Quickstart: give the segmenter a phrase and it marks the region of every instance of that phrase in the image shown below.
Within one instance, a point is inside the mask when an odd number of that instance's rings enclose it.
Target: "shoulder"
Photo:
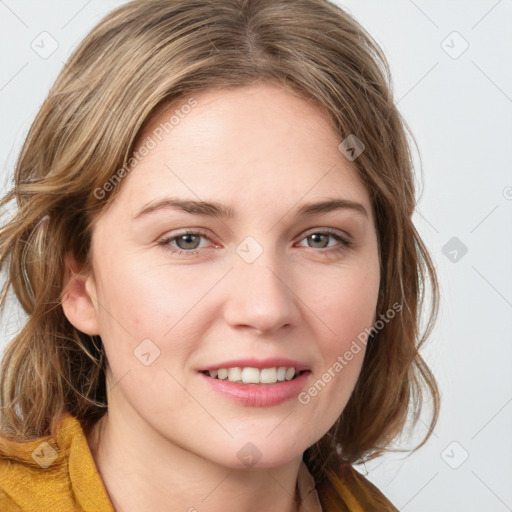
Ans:
[[[38,511],[43,510],[50,512],[91,510],[91,505],[95,510],[114,512],[91,456],[80,422],[73,416],[66,414],[60,420],[56,434],[23,442],[19,442],[0,437],[0,511]]]
[[[319,487],[319,492],[326,512],[346,510],[347,512],[369,510],[373,512],[398,512],[398,510],[377,487],[351,465],[344,463],[340,463],[336,472],[330,472],[330,479],[324,481]]]

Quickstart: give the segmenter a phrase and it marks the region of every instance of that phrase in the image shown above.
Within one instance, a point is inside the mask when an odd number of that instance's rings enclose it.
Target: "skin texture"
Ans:
[[[68,320],[82,332],[101,335],[107,356],[108,412],[87,437],[91,452],[117,512],[172,510],[224,511],[229,503],[229,510],[292,512],[298,468],[304,451],[323,436],[340,416],[358,379],[365,347],[306,405],[294,398],[274,406],[256,407],[241,405],[211,390],[197,370],[237,357],[288,357],[305,363],[311,371],[305,389],[319,379],[348,349],[359,333],[374,324],[380,277],[377,238],[369,194],[350,163],[338,149],[341,139],[318,107],[279,87],[267,84],[238,89],[209,91],[193,95],[198,103],[160,142],[152,131],[177,108],[156,115],[139,139],[142,143],[151,135],[157,143],[123,180],[117,197],[95,224],[92,241],[93,272],[82,277],[67,270],[63,307]],[[168,196],[230,204],[237,211],[234,220],[192,215],[169,207],[133,220],[142,207]],[[299,204],[340,197],[363,204],[369,217],[347,209],[300,218],[293,214]],[[147,338],[161,351],[150,365],[143,364],[133,351]],[[250,264],[235,250],[250,235],[263,250]],[[256,464],[248,468],[236,454],[250,441],[262,455]],[[173,253],[157,243],[170,235],[179,237],[166,245],[198,253],[192,255]],[[338,252],[341,242],[323,233],[328,227],[354,244]],[[206,237],[179,238],[185,228],[205,230]],[[78,271],[71,256],[66,258],[70,270]]]

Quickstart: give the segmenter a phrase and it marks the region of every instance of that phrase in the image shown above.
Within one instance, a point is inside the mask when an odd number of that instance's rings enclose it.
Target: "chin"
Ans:
[[[285,465],[297,459],[302,457],[303,453],[307,447],[304,442],[304,446],[290,435],[282,439],[275,433],[270,435],[275,435],[274,439],[266,439],[267,433],[257,437],[253,433],[247,440],[241,441],[239,436],[236,440],[231,440],[230,445],[223,453],[216,454],[215,461],[220,464],[234,470],[267,469],[277,468]],[[226,452],[228,452],[232,455],[226,460]]]

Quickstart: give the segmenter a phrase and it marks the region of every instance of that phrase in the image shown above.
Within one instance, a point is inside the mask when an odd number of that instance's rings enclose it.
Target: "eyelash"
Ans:
[[[200,230],[195,231],[190,230],[162,239],[157,243],[164,249],[176,254],[196,255],[202,249],[185,250],[173,247],[169,243],[183,236],[189,234],[194,235],[199,235],[207,239],[211,242],[211,240],[206,233]],[[340,245],[326,249],[325,248],[315,252],[330,254],[338,254],[350,249],[354,243],[344,238],[337,232],[328,229],[321,231],[314,231],[309,233],[302,238],[301,241],[314,234],[322,234],[331,236],[341,243]]]

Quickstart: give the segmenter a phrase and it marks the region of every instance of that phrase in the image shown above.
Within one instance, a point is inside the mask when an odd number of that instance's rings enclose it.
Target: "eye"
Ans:
[[[200,231],[187,230],[176,235],[166,237],[157,243],[158,245],[171,252],[177,254],[195,255],[200,252],[200,244],[201,238],[205,239],[211,242],[211,240],[204,232]],[[338,232],[327,229],[326,230],[309,232],[306,236],[300,239],[308,241],[314,245],[309,248],[322,250],[315,252],[326,253],[338,253],[348,250],[353,244],[353,242],[342,236]],[[329,238],[336,240],[339,244],[327,245]]]
[[[327,249],[326,251],[319,251],[322,252],[329,252],[334,251],[339,252],[344,251],[351,247],[354,244],[346,238],[342,236],[337,232],[329,230],[325,230],[323,231],[319,231],[311,232],[303,239],[311,242],[314,244],[312,248]],[[325,243],[328,242],[329,238],[333,238],[339,242],[339,244],[332,246],[326,246]]]
[[[157,243],[159,245],[173,253],[182,254],[193,255],[199,252],[198,247],[198,243],[201,238],[205,238],[211,241],[209,237],[204,232],[188,230],[180,234],[165,238]],[[170,244],[174,242],[178,244],[177,248]]]

